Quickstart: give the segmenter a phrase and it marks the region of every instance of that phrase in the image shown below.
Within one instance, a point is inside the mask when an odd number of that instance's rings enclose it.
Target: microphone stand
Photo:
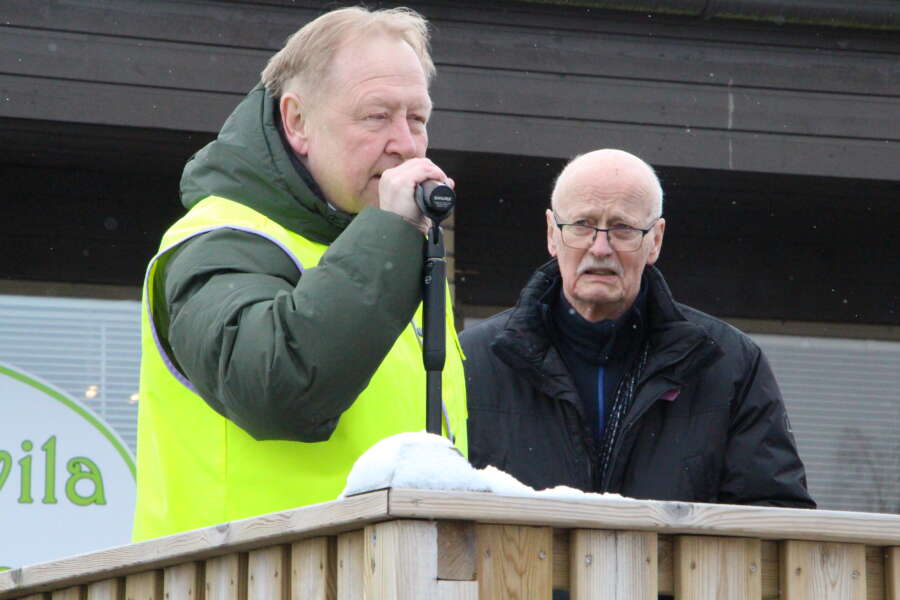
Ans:
[[[445,282],[446,268],[444,243],[439,225],[434,221],[425,244],[423,279],[423,361],[426,372],[426,432],[442,435],[442,371],[446,360],[445,301]]]
[[[445,251],[440,224],[452,211],[456,199],[454,191],[448,186],[435,181],[426,181],[416,187],[416,203],[424,215],[431,219],[432,224],[425,242],[423,277],[423,361],[426,372],[426,432],[442,435],[442,372],[446,357],[445,281],[446,277]]]

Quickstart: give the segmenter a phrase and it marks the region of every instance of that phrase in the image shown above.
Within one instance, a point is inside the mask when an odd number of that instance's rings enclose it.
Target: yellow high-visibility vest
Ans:
[[[308,240],[242,204],[212,195],[199,203],[165,233],[159,252],[148,266],[142,302],[142,348],[137,459],[137,495],[133,536],[136,541],[335,499],[344,487],[346,477],[357,458],[376,442],[395,433],[424,430],[426,388],[420,341],[414,328],[421,325],[421,304],[416,312],[413,322],[402,332],[366,388],[340,418],[337,428],[326,442],[258,441],[210,407],[191,387],[159,345],[153,322],[153,288],[160,257],[188,238],[217,228],[232,227],[268,238],[286,250],[303,270],[315,267],[328,247]],[[447,358],[442,381],[446,419],[458,449],[467,456],[465,382],[460,351],[449,301],[447,305]]]

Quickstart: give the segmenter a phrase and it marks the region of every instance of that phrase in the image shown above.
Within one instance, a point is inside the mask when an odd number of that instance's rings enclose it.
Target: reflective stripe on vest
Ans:
[[[364,390],[342,416],[329,441],[312,444],[282,441],[258,441],[208,406],[178,371],[161,348],[153,323],[151,295],[159,259],[183,241],[223,226],[262,236],[281,247],[301,270],[315,267],[328,247],[303,238],[248,207],[222,198],[210,197],[200,202],[165,233],[159,252],[147,268],[142,305],[142,351],[139,414],[136,515],[133,536],[135,541],[335,499],[344,487],[347,474],[357,458],[376,441],[397,433],[425,429],[425,379],[420,344],[413,325],[421,323],[421,304],[412,323],[402,333]],[[447,359],[443,374],[443,395],[450,428],[456,436],[456,446],[467,456],[465,386],[460,349],[453,325],[452,308],[447,302]]]

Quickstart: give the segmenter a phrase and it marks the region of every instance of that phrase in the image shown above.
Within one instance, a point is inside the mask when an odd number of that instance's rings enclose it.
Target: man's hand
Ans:
[[[454,183],[443,171],[427,158],[413,158],[393,168],[385,170],[381,176],[379,184],[379,204],[381,209],[396,213],[425,234],[431,222],[421,212],[415,202],[415,186],[427,180],[434,180],[447,183],[450,187],[454,187]]]

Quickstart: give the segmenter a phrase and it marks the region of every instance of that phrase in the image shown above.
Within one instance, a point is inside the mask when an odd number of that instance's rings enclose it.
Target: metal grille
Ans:
[[[768,357],[783,393],[802,458],[806,466],[810,491],[821,508],[892,513],[900,513],[900,343],[770,335],[753,335]]]
[[[107,422],[135,452],[140,351],[140,304],[135,301],[122,301],[0,295],[0,361],[50,383],[86,405]]]

